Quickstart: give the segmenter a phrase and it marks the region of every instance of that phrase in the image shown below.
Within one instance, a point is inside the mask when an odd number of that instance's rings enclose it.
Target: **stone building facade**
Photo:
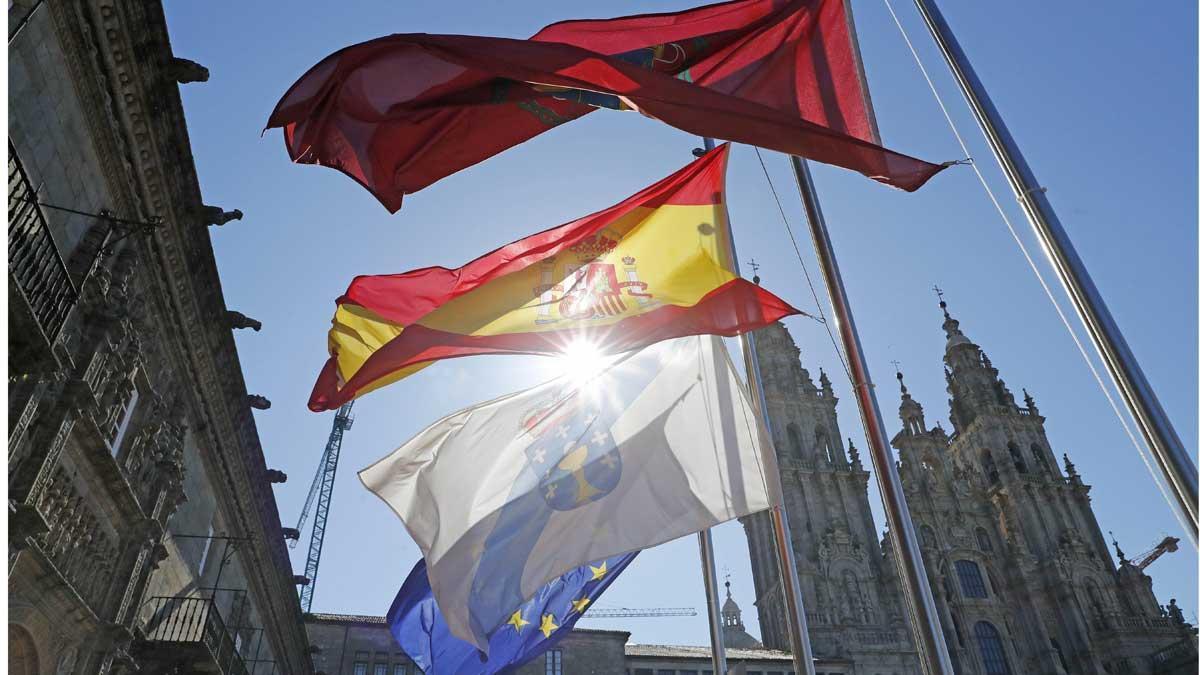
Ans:
[[[634,644],[628,642],[630,634],[624,631],[598,630],[577,627],[546,653],[513,671],[514,675],[713,675],[710,648],[705,646]],[[396,644],[382,616],[306,614],[306,625],[314,650],[313,660],[317,675],[417,675],[421,672]],[[776,650],[727,646],[727,664],[732,675],[795,675],[790,653]],[[727,643],[739,637],[741,618],[735,604],[726,603],[724,624]],[[848,663],[835,660],[817,661],[818,675],[834,675],[847,672]]]
[[[1090,505],[1090,490],[1065,455],[1061,468],[1044,430],[1044,418],[1028,393],[1021,407],[981,348],[967,338],[942,304],[947,345],[944,358],[952,432],[926,424],[923,410],[901,381],[900,429],[892,442],[899,454],[899,471],[956,673],[963,675],[1196,672],[1195,632],[1173,603],[1164,609],[1154,595],[1150,578],[1121,554],[1115,563]],[[824,372],[814,384],[785,328],[777,323],[759,332],[759,348],[766,398],[782,472],[794,547],[815,655],[845,659],[858,674],[919,673],[889,541],[876,544],[876,528],[867,502],[867,474],[853,445],[843,446],[836,416],[837,399]],[[762,514],[743,519],[749,542],[763,642],[768,647],[785,648],[787,637],[770,524]]]
[[[251,409],[269,407],[267,400],[246,390],[231,330],[256,323],[226,307],[207,229],[242,214],[203,204],[178,87],[209,78],[204,67],[173,55],[161,3],[108,0],[15,0],[9,3],[9,513],[9,668],[13,675],[190,672],[307,675],[313,668],[271,484],[286,477],[266,467]]]

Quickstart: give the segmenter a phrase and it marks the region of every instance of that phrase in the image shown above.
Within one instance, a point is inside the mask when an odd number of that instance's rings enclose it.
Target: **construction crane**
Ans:
[[[622,618],[641,617],[648,617],[652,618],[678,616],[697,616],[696,609],[690,608],[648,608],[636,609],[626,608],[604,609],[594,608],[587,611],[580,619]]]
[[[351,412],[353,400],[339,407],[334,419],[333,426],[295,529],[296,536],[288,544],[294,549],[314,503],[316,507],[304,574],[300,583],[300,602],[304,612],[310,611],[316,584],[323,540],[330,507],[342,441],[344,433],[352,427],[353,419]]]
[[[1143,570],[1164,554],[1177,551],[1178,547],[1179,539],[1175,537],[1167,536],[1157,545],[1153,548],[1134,557],[1130,562],[1139,570]]]

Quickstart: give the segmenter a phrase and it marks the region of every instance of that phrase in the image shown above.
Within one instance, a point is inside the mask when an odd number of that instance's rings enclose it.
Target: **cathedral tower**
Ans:
[[[1160,607],[1142,563],[1127,560],[1119,548],[1115,562],[1090,504],[1090,488],[1064,453],[1062,466],[1055,458],[1040,410],[1027,392],[1019,403],[983,350],[965,335],[943,302],[944,366],[952,431],[927,422],[924,409],[898,373],[900,430],[891,441],[898,453],[900,476],[954,668],[959,675],[1173,674],[1196,671],[1195,632],[1176,605]],[[836,412],[837,399],[824,372],[814,382],[786,328],[776,323],[756,332],[764,390],[791,529],[791,538],[814,651],[832,672],[916,674],[920,672],[905,616],[905,607],[887,540],[880,546],[867,497],[868,476],[852,444],[843,447]],[[769,515],[742,518],[749,544],[762,639],[766,648],[789,648]]]
[[[898,600],[895,571],[882,554],[867,497],[868,474],[852,444],[844,446],[836,412],[837,401],[828,378],[821,372],[816,383],[800,361],[799,352],[785,326],[774,324],[756,332],[758,352],[774,445],[778,454],[793,547],[815,655],[827,659],[842,659],[891,673],[919,673]],[[762,639],[767,648],[789,649],[786,620],[769,515],[758,514],[742,519],[749,543]]]
[[[1054,457],[1038,407],[1027,392],[1021,407],[983,350],[969,339],[941,301],[946,339],[944,366],[953,432],[927,427],[922,406],[910,395],[899,373],[901,430],[891,442],[899,453],[902,482],[956,672],[968,674],[1154,672],[1153,654],[1188,637],[1187,627],[1163,617],[1150,587],[1150,578],[1123,558],[1117,568],[1090,505],[1089,490],[1067,459],[1065,474]]]

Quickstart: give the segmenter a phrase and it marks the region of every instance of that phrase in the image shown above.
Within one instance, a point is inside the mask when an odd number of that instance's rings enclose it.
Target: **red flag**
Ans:
[[[677,13],[563,22],[549,26],[529,40],[425,34],[392,35],[343,49],[320,62],[290,88],[269,118],[268,128],[281,127],[293,161],[332,166],[357,180],[393,212],[400,208],[402,197],[561,124],[601,107],[628,107],[692,133],[756,145],[848,168],[904,190],[915,190],[943,167],[880,147],[845,0],[736,0]]]

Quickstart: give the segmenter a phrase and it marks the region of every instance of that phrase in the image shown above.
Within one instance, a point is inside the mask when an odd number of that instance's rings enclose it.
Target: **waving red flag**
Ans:
[[[677,13],[563,22],[549,26],[529,40],[426,34],[393,35],[348,47],[322,60],[290,88],[269,118],[268,128],[281,127],[293,161],[332,166],[357,180],[393,212],[400,208],[403,196],[599,107],[630,108],[691,133],[756,145],[847,168],[902,189],[913,191],[944,167],[880,147],[846,0],[736,0]]]

